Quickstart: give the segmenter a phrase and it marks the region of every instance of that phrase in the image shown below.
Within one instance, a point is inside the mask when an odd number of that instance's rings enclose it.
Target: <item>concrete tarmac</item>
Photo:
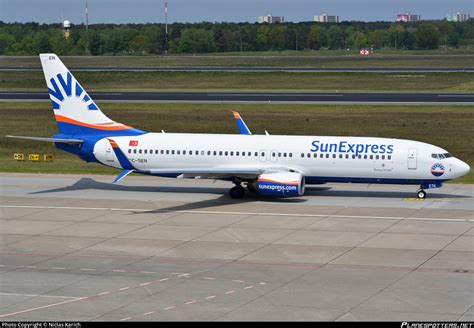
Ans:
[[[309,187],[304,197],[292,199],[271,199],[249,194],[242,200],[231,200],[227,193],[232,184],[220,181],[163,179],[150,177],[128,177],[118,185],[112,185],[113,176],[6,174],[0,175],[0,321],[89,320],[136,321],[187,320],[323,320],[474,321],[474,218],[473,185],[447,184],[441,189],[429,190],[427,200],[414,200],[416,186],[364,185],[337,184]]]

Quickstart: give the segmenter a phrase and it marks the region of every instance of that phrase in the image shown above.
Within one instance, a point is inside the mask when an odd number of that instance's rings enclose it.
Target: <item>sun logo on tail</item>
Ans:
[[[73,80],[72,74],[67,71],[66,80],[64,78],[61,74],[57,74],[56,79],[51,77],[50,81],[52,88],[48,88],[48,90],[53,108],[55,110],[61,109],[61,103],[73,97],[73,92],[75,98],[81,99],[88,110],[97,110],[99,109],[94,102],[75,79]],[[61,85],[62,89],[63,90],[58,86]]]

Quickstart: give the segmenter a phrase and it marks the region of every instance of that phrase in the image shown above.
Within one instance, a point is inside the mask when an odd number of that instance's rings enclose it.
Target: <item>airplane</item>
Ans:
[[[443,182],[463,176],[470,171],[469,165],[437,146],[417,141],[388,138],[360,137],[270,135],[267,131],[262,135],[253,135],[237,111],[233,113],[239,133],[234,135],[224,134],[151,133],[116,122],[107,117],[65,66],[56,54],[39,54],[59,133],[49,138],[20,136],[7,136],[18,138],[52,142],[59,149],[75,155],[85,161],[98,163],[121,170],[113,183],[117,183],[133,172],[146,175],[173,178],[215,179],[231,181],[234,185],[229,192],[231,198],[239,199],[245,196],[246,189],[259,195],[281,197],[295,197],[305,195],[305,185],[331,183],[352,183],[420,185],[416,194],[421,200],[426,197],[425,189],[440,188]]]

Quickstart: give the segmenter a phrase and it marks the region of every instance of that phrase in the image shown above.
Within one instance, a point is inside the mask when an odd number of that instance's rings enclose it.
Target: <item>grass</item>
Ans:
[[[474,73],[319,73],[257,72],[88,72],[80,71],[73,74],[88,91],[215,91],[259,91],[356,92],[474,92]],[[29,71],[11,72],[1,71],[0,76],[0,90],[46,91],[44,77],[42,71]]]
[[[162,104],[140,103],[126,104],[104,103],[100,107],[106,114],[115,120],[148,131],[156,131],[202,133],[236,133],[236,128],[230,110],[238,110],[245,119],[247,124],[254,134],[263,134],[266,129],[272,134],[329,135],[389,137],[417,140],[440,146],[474,167],[473,132],[474,114],[471,106],[379,106],[361,105],[350,106],[338,105],[309,105],[235,104],[231,105],[213,104]],[[0,172],[76,173],[85,174],[116,174],[118,171],[96,164],[87,164],[71,155],[61,152],[48,143],[9,139],[0,137]],[[49,103],[16,103],[0,102],[0,130],[5,134],[49,136],[57,132]],[[54,162],[16,162],[11,158],[15,152],[26,153],[54,154]],[[472,171],[455,182],[474,183],[474,175]]]
[[[156,55],[144,56],[61,56],[61,58],[68,67],[114,67],[118,66],[131,67],[140,67],[167,66],[172,67],[203,66],[277,67],[303,67],[326,68],[404,68],[427,67],[464,68],[474,68],[474,51],[466,49],[455,51],[388,51],[377,50],[371,56],[361,56],[358,52],[358,48],[350,51],[303,51],[227,53],[205,54],[170,55],[160,56]],[[14,66],[37,67],[41,65],[38,56],[0,56],[0,66]]]

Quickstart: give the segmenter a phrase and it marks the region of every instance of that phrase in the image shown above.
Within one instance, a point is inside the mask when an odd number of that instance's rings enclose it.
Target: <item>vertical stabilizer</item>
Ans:
[[[93,134],[116,135],[129,135],[142,134],[144,132],[114,121],[108,118],[99,108],[80,84],[62,62],[56,54],[40,54],[41,62],[52,105],[60,134],[69,135],[86,135]]]

